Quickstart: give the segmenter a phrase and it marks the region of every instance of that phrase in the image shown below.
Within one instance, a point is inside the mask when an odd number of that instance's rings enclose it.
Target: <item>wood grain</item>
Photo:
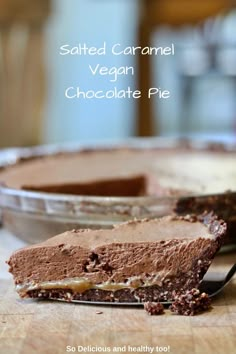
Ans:
[[[117,346],[127,349],[122,353],[130,353],[128,346],[136,347],[141,346],[165,346],[170,348],[170,353],[209,353],[220,354],[224,353],[231,354],[235,353],[236,343],[236,279],[213,301],[213,309],[209,312],[193,317],[188,317],[173,315],[167,309],[165,314],[161,316],[149,316],[142,308],[102,307],[44,301],[20,300],[14,289],[13,281],[5,269],[0,274],[0,354],[29,354],[33,353],[52,354],[67,353],[66,346],[99,346],[112,348]],[[223,273],[235,262],[236,254],[219,255],[213,263],[213,269]],[[0,252],[0,269],[6,257],[14,247],[14,239],[10,234],[6,234],[7,238],[0,232],[2,252]],[[19,241],[15,240],[15,245],[19,246]]]

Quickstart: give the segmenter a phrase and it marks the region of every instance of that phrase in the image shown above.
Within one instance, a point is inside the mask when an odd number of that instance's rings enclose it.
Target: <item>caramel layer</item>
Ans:
[[[44,289],[46,290],[51,289],[67,289],[77,293],[81,293],[91,289],[97,289],[110,291],[114,291],[126,288],[135,289],[141,286],[143,287],[148,286],[157,285],[161,285],[161,281],[159,281],[156,276],[152,278],[144,281],[139,277],[132,277],[127,280],[127,282],[123,283],[106,282],[98,284],[95,284],[85,278],[70,278],[59,281],[48,281],[35,284],[31,283],[20,284],[16,285],[16,289],[18,293],[22,295],[26,294],[29,290]],[[160,280],[160,275],[158,277]]]

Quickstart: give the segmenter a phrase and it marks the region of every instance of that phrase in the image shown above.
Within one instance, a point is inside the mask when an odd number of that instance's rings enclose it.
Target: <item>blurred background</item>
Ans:
[[[135,136],[181,136],[206,137],[224,139],[236,139],[236,14],[234,1],[224,0],[75,0],[66,1],[59,0],[0,0],[0,147],[25,146],[38,144],[74,141],[81,142],[104,140],[115,140]],[[114,87],[114,83],[99,76],[92,76],[87,64],[95,65],[98,63],[107,66],[135,66],[135,76],[121,76],[115,85],[120,89],[130,87],[144,91],[149,87],[159,87],[171,90],[171,96],[168,100],[147,99],[145,95],[139,100],[108,99],[72,100],[66,99],[64,93],[67,86],[79,86],[85,90],[92,89],[105,91]],[[60,55],[60,46],[66,44],[77,46],[81,43],[99,47],[106,41],[108,46],[119,43],[123,46],[168,46],[174,42],[175,48],[175,56],[115,56],[109,53],[103,57]]]

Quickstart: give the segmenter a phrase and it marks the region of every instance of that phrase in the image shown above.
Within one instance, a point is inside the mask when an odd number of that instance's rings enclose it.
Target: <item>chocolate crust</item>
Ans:
[[[209,212],[213,211],[219,218],[223,218],[224,220],[228,220],[232,215],[236,215],[236,193],[229,191],[221,195],[214,195],[202,197],[193,197],[195,196],[185,198],[181,198],[177,201],[176,206],[174,211],[179,215],[185,215],[188,213],[201,214],[205,212]]]
[[[214,195],[203,197],[194,197],[179,198],[174,209],[175,213],[178,215],[184,215],[189,213],[200,214],[209,212],[213,211],[212,212],[227,222],[227,233],[226,237],[224,241],[225,244],[236,243],[236,193],[229,191],[224,194],[220,195]]]

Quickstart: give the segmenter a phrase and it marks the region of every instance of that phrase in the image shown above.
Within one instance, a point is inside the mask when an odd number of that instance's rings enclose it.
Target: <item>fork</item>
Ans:
[[[222,277],[222,275],[218,273],[213,273],[211,272],[206,274],[201,283],[199,289],[201,292],[205,292],[211,297],[213,297],[219,294],[230,281],[236,272],[236,264],[234,264],[228,272],[227,274]]]

